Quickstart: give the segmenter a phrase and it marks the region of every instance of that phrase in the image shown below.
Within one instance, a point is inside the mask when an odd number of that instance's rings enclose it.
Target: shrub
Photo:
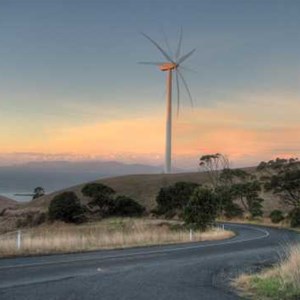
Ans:
[[[176,210],[181,210],[185,207],[194,191],[199,185],[195,183],[187,182],[178,182],[173,185],[167,187],[161,188],[156,198],[157,206],[156,213],[160,214],[176,215]]]
[[[54,197],[50,203],[48,212],[50,220],[58,220],[63,221],[69,223],[82,223],[85,219],[84,215],[84,211],[85,211],[78,198],[74,192],[64,192]]]
[[[207,188],[197,188],[194,192],[186,207],[184,211],[184,220],[186,224],[197,229],[206,230],[208,226],[214,223],[217,215],[217,207],[218,201],[217,197],[213,191]]]
[[[111,195],[115,194],[115,191],[111,188],[110,187],[100,183],[88,183],[82,188],[82,192],[85,196],[93,198],[98,196],[101,195]]]
[[[224,210],[224,214],[226,218],[230,219],[240,217],[244,216],[243,215],[243,211],[238,204],[232,202],[225,205]]]
[[[42,212],[34,212],[33,211],[26,213],[26,214],[19,217],[16,222],[16,226],[19,228],[26,227],[32,227],[37,226],[45,222],[46,220],[46,214]]]
[[[296,208],[292,210],[289,216],[290,216],[290,223],[291,227],[300,227],[300,208]]]
[[[101,194],[97,194],[99,195],[95,195],[92,200],[88,203],[88,207],[93,208],[91,209],[97,208],[93,211],[96,212],[102,217],[106,217],[110,216],[113,212],[115,208],[114,200],[112,196],[111,195]]]
[[[118,196],[114,201],[114,207],[112,213],[113,215],[118,216],[141,216],[144,212],[145,210],[146,209],[134,200],[126,196]]]
[[[270,216],[269,216],[273,224],[274,223],[276,224],[279,223],[284,220],[284,217],[282,211],[278,210],[273,210],[270,214]]]

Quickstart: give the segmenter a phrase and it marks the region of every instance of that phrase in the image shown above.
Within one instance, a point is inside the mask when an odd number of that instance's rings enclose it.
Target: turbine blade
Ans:
[[[180,64],[184,61],[194,53],[196,49],[194,49],[192,50],[185,55],[180,58],[177,63],[178,64]]]
[[[141,33],[144,37],[148,39],[152,44],[154,44],[157,49],[158,47],[158,51],[159,49],[160,51],[167,60],[173,63],[175,63],[172,59],[166,52],[166,51],[161,48],[157,42],[156,42],[151,38],[147,35],[143,33]]]
[[[162,27],[162,31],[164,38],[165,43],[168,50],[170,54],[170,57],[174,57],[173,52],[170,46],[169,41],[164,29]]]
[[[180,107],[180,92],[179,81],[178,72],[176,72],[176,80],[177,96],[177,116],[178,118]]]
[[[138,62],[138,64],[150,65],[154,65],[158,66],[165,63],[166,62]]]
[[[183,83],[186,90],[191,103],[192,108],[194,106],[193,99],[191,95],[191,93],[188,87],[187,83],[184,78],[180,71],[177,69],[177,71]]]
[[[180,29],[179,35],[179,39],[176,52],[175,56],[175,60],[177,61],[180,55],[182,40],[182,26]]]
[[[199,74],[199,72],[191,68],[184,66],[180,66],[181,69],[194,73]]]

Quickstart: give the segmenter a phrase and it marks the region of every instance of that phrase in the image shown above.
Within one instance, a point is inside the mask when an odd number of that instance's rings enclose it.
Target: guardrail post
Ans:
[[[191,228],[189,233],[190,241],[194,240],[193,239],[193,232]]]

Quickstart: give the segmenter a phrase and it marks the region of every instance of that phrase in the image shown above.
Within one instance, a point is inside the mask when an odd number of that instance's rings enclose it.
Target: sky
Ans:
[[[180,168],[197,168],[199,156],[218,152],[227,155],[234,166],[246,166],[277,157],[299,156],[300,150],[300,0],[222,0],[84,0],[0,0],[0,165],[37,160],[84,160],[97,159],[144,163],[159,165],[163,164],[165,143],[165,74],[156,67],[138,64],[139,61],[162,61],[163,57],[140,33],[144,31],[168,50],[167,43],[174,52],[177,44],[180,27],[183,31],[183,53],[196,47],[196,52],[186,61],[184,75],[193,96],[195,104],[192,108],[182,86],[180,115],[174,114],[173,131],[173,166]]]

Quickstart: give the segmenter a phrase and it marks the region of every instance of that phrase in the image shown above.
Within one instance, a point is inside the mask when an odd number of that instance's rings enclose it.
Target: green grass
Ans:
[[[249,295],[251,299],[264,300],[300,300],[300,246],[294,246],[287,250],[285,257],[281,261],[281,262],[271,268],[264,271],[258,274],[251,274],[249,275],[243,274],[234,280],[233,285],[235,287],[245,296]]]
[[[291,285],[282,283],[279,278],[273,277],[267,278],[263,278],[255,276],[250,279],[250,291],[251,289],[255,295],[254,299],[269,300],[269,299],[276,300],[293,300],[300,299],[300,289],[296,289]]]

